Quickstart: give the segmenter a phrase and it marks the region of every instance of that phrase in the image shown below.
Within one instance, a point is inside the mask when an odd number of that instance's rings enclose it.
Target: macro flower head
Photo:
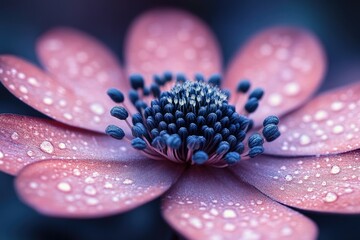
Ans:
[[[358,158],[360,87],[358,83],[320,95],[308,101],[321,83],[326,67],[325,55],[319,41],[308,31],[292,27],[276,27],[265,30],[252,38],[235,56],[223,75],[219,47],[210,30],[196,17],[180,10],[162,9],[148,12],[138,18],[132,26],[125,47],[125,63],[124,68],[103,45],[91,37],[76,30],[61,28],[46,33],[38,40],[37,53],[46,71],[15,56],[4,55],[0,56],[0,81],[17,97],[36,109],[49,116],[52,120],[7,114],[0,115],[0,170],[16,176],[16,187],[20,197],[39,212],[49,215],[67,217],[95,217],[124,212],[162,195],[162,215],[174,229],[188,239],[309,239],[317,237],[316,227],[312,221],[289,207],[323,212],[346,213],[359,213],[360,166]]]

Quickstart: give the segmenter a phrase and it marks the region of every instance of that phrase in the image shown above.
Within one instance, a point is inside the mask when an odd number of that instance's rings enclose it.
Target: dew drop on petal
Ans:
[[[331,174],[336,174],[340,173],[341,169],[339,166],[336,165],[332,166],[332,167],[330,171]]]
[[[105,111],[104,107],[100,104],[98,103],[95,103],[91,104],[90,108],[93,113],[100,115],[102,115]]]
[[[230,209],[227,209],[223,211],[223,217],[226,218],[235,218],[236,216],[236,215],[235,211]]]
[[[289,174],[285,176],[285,180],[289,182],[293,180],[293,176]]]
[[[94,186],[90,185],[87,185],[84,190],[84,192],[88,195],[95,195],[97,192]]]
[[[123,184],[127,184],[126,185],[134,183],[133,182],[133,180],[129,179],[125,179],[123,182]]]
[[[1,160],[4,156],[4,154],[1,150],[0,152],[0,158]]]
[[[44,97],[43,99],[43,103],[47,105],[52,105],[53,103],[53,99],[49,97]]]
[[[65,143],[60,142],[58,145],[59,148],[61,149],[65,149],[66,147]]]
[[[19,136],[20,135],[16,132],[13,132],[11,136],[11,139],[14,140],[18,140]]]
[[[50,154],[54,152],[54,147],[51,142],[47,141],[43,141],[40,145],[40,148],[43,152],[48,153]]]
[[[330,203],[335,202],[338,198],[338,197],[335,193],[331,192],[328,192],[323,199],[325,201],[323,202]]]
[[[302,135],[301,136],[299,140],[301,145],[307,145],[311,143],[311,140],[309,136],[304,134]]]
[[[69,183],[65,182],[60,182],[57,186],[58,190],[62,191],[63,192],[67,192],[71,191],[71,185]]]

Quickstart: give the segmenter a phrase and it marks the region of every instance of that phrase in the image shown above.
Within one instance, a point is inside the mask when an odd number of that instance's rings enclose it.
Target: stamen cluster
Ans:
[[[195,81],[188,81],[183,74],[176,75],[176,84],[168,91],[162,91],[168,83],[172,81],[174,77],[168,71],[161,76],[155,75],[153,84],[149,87],[145,86],[143,77],[137,74],[131,75],[130,80],[132,88],[129,92],[129,99],[138,112],[131,116],[132,122],[128,122],[129,112],[124,102],[124,94],[117,89],[109,89],[108,94],[114,102],[122,104],[111,109],[111,115],[126,122],[131,129],[133,137],[131,140],[126,136],[134,148],[142,151],[152,159],[160,160],[167,159],[177,163],[200,164],[206,164],[218,167],[223,167],[237,163],[242,159],[252,158],[264,152],[264,141],[274,141],[280,134],[277,127],[278,117],[270,116],[265,119],[261,131],[248,134],[254,123],[247,115],[255,111],[263,94],[263,90],[258,88],[250,93],[242,111],[238,113],[233,105],[229,104],[230,92],[220,90],[221,75],[212,75],[207,82],[201,74],[195,75]],[[121,139],[125,137],[123,129],[111,124],[106,130],[107,134],[117,139]],[[245,94],[250,88],[250,81],[244,80],[239,82],[236,95]]]

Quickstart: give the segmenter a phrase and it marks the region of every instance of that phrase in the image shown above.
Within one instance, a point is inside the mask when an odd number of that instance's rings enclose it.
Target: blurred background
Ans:
[[[223,54],[225,66],[235,52],[247,38],[265,27],[281,24],[301,26],[313,31],[321,40],[327,53],[329,68],[321,91],[348,83],[360,80],[360,4],[352,3],[355,1],[322,1],[318,0],[286,1],[276,0],[268,1],[212,0],[98,0],[64,0],[60,1],[50,0],[18,0],[6,1],[0,0],[0,54],[7,53],[21,56],[37,63],[34,46],[37,37],[42,33],[56,26],[69,26],[77,28],[95,36],[112,49],[123,63],[123,43],[130,24],[141,12],[160,6],[170,6],[185,9],[200,17],[212,28],[220,43]],[[15,239],[63,239],[177,239],[177,234],[163,221],[159,208],[159,199],[128,213],[100,219],[74,220],[51,218],[40,215],[19,201],[13,187],[13,177],[0,173],[0,240]],[[320,231],[319,239],[360,239],[360,216],[344,216],[301,212],[316,222]],[[44,116],[13,97],[4,87],[0,86],[0,113],[15,113],[34,116]]]

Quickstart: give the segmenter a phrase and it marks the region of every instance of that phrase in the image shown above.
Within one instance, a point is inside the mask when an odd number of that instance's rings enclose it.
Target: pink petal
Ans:
[[[316,235],[316,227],[311,221],[300,214],[273,201],[259,192],[254,188],[236,178],[231,172],[226,169],[215,169],[191,168],[170,191],[164,199],[163,213],[166,220],[178,231],[185,237],[191,239],[313,239]]]
[[[359,132],[360,124],[360,83],[355,84],[328,92],[319,96],[297,111],[281,119],[279,128],[282,133],[279,139],[270,144],[266,152],[281,155],[306,155],[329,154],[345,152],[360,148],[360,136]]]
[[[219,51],[218,44],[209,28],[199,19],[184,11],[171,9],[163,9],[161,10],[153,10],[146,13],[135,21],[128,36],[125,50],[127,63],[127,74],[140,73],[145,75],[148,83],[151,83],[153,74],[161,74],[165,71],[172,71],[175,73],[183,72],[191,79],[195,73],[202,73],[206,76],[216,73],[220,73],[221,69],[221,55]]]
[[[104,132],[106,127],[112,123],[124,126],[126,124],[115,120],[109,113],[111,108],[114,104],[106,94],[106,92],[100,91],[88,92],[88,96],[84,98],[84,93],[81,87],[70,88],[59,81],[55,80],[35,66],[19,58],[12,56],[3,56],[0,57],[0,80],[7,89],[24,102],[52,118],[64,123],[86,129]]]
[[[179,165],[174,165],[164,161],[160,162],[147,159],[137,159],[137,161],[111,161],[105,162],[93,160],[60,160],[44,161],[33,164],[23,169],[16,180],[16,186],[21,198],[30,205],[40,212],[49,215],[68,217],[98,217],[126,211],[132,209],[157,197],[166,191],[178,177],[180,172]]]
[[[279,158],[266,156],[242,162],[235,172],[246,181],[253,185],[266,194],[277,201],[293,207],[309,210],[337,213],[360,213],[360,152],[352,152],[344,154],[318,157],[296,158]]]
[[[235,57],[232,61],[226,74],[225,87],[232,90],[236,89],[239,80],[244,79],[249,79],[254,87],[262,87],[265,91],[264,99],[261,101],[259,109],[252,116],[257,123],[261,123],[263,118],[269,115],[280,115],[293,109],[301,104],[312,95],[319,85],[324,75],[326,62],[322,47],[316,38],[310,33],[302,29],[286,27],[276,27],[264,31],[253,37]],[[246,96],[236,103],[238,108],[242,109]]]
[[[29,164],[40,160],[57,159],[86,159],[109,160],[136,159],[144,156],[134,149],[125,141],[118,141],[108,136],[78,129],[72,128],[54,121],[22,116],[6,114],[0,114],[0,170],[14,175],[25,166]]]
[[[66,28],[59,28],[48,32],[39,39],[37,46],[37,51],[41,61],[48,71],[54,75],[58,81],[77,92],[83,98],[91,100],[96,99],[101,99],[105,102],[109,101],[109,97],[105,94],[110,87],[115,87],[127,92],[130,87],[129,81],[124,76],[120,64],[116,58],[107,47],[92,37],[74,29]]]

